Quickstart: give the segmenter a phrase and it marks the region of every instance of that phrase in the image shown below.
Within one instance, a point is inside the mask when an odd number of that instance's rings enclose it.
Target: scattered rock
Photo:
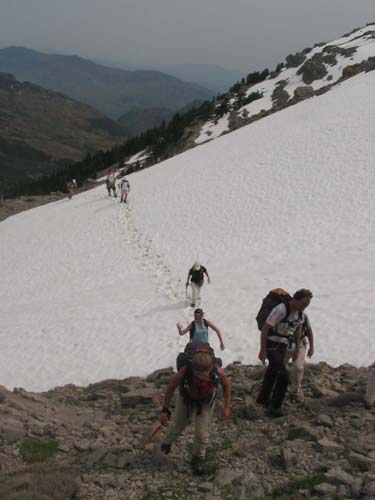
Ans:
[[[333,485],[328,483],[321,483],[313,487],[314,492],[324,496],[330,496],[335,495],[336,491],[336,486]]]
[[[325,414],[319,414],[317,418],[317,423],[325,427],[332,428],[333,426],[333,422],[332,418]]]
[[[145,405],[152,404],[158,400],[159,393],[155,389],[149,388],[144,388],[142,389],[137,389],[127,392],[121,396],[121,400],[123,407],[129,408],[133,408],[139,405]]]
[[[336,481],[339,483],[344,483],[342,484],[350,485],[353,483],[354,479],[350,474],[344,471],[339,467],[334,467],[336,468],[331,469],[325,474],[326,476],[327,477]]]
[[[373,463],[373,461],[364,455],[351,451],[348,455],[347,457],[349,462],[352,467],[361,471],[369,471]]]
[[[322,436],[322,432],[315,428],[307,424],[303,424],[303,425],[290,429],[288,435],[288,439],[291,440],[298,439],[310,441],[318,441]]]
[[[285,470],[287,471],[291,468],[297,463],[298,459],[297,455],[290,449],[288,448],[282,448],[280,453],[281,459],[282,464]]]
[[[330,451],[336,452],[340,452],[344,451],[344,447],[333,441],[327,438],[323,438],[318,441],[318,448],[323,452],[332,452]]]

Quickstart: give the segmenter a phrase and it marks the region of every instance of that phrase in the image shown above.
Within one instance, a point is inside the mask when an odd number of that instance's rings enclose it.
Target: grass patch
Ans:
[[[79,491],[78,477],[79,473],[77,469],[69,466],[65,466],[41,464],[31,465],[17,471],[0,474],[0,498],[8,500],[65,500],[75,498]]]
[[[178,486],[169,486],[151,489],[145,493],[141,500],[188,500],[192,498],[190,493],[186,491],[186,488],[183,484]]]
[[[292,479],[289,482],[287,486],[277,490],[274,492],[274,496],[272,498],[279,500],[285,500],[292,499],[294,494],[300,490],[312,490],[316,486],[323,483],[333,484],[337,484],[336,481],[330,478],[327,478],[323,472],[320,472],[313,475],[309,476]]]
[[[56,454],[58,450],[58,445],[56,441],[52,440],[43,440],[30,437],[26,437],[22,442],[20,446],[20,453],[24,461],[31,464],[32,463],[42,462],[50,458]]]
[[[223,452],[232,448],[232,443],[230,439],[226,439],[220,444],[212,445],[207,448],[205,461],[203,469],[204,469],[204,475],[210,475],[215,474],[220,467],[221,467],[220,458]]]

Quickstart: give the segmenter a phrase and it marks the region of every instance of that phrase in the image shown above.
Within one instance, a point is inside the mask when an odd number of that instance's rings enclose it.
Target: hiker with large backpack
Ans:
[[[200,303],[200,290],[203,285],[204,281],[204,277],[206,274],[208,283],[209,285],[211,282],[210,277],[206,268],[201,265],[199,261],[195,261],[191,269],[189,270],[186,282],[186,290],[190,284],[192,291],[191,307],[195,307],[198,302]]]
[[[195,428],[191,462],[193,470],[196,474],[204,474],[204,462],[206,450],[208,444],[210,428],[216,395],[220,383],[224,393],[224,404],[223,415],[225,419],[230,417],[231,392],[230,383],[223,370],[214,364],[212,356],[205,352],[197,352],[190,364],[180,369],[170,382],[166,390],[160,420],[162,424],[166,425],[171,414],[169,408],[173,395],[177,389],[175,404],[175,410],[165,436],[161,445],[161,452],[166,455],[170,453],[172,445],[185,428],[195,416]]]
[[[128,194],[130,191],[130,185],[128,180],[126,179],[128,178],[123,178],[118,185],[119,189],[120,189],[121,195],[120,203],[123,203],[121,202],[127,203],[127,198]]]
[[[308,315],[303,313],[301,332],[300,345],[297,357],[293,362],[289,371],[290,375],[290,387],[289,391],[291,398],[302,402],[304,398],[302,387],[302,383],[304,372],[304,367],[306,355],[310,359],[314,353],[314,335]],[[285,361],[288,366],[288,364],[295,350],[295,343],[294,340],[291,346],[287,351]]]
[[[274,289],[266,296],[256,318],[258,327],[261,331],[260,350],[258,357],[264,363],[267,358],[269,362],[263,381],[262,388],[257,398],[257,402],[269,408],[270,415],[276,417],[285,415],[281,408],[289,382],[289,376],[285,361],[287,349],[295,342],[295,349],[292,356],[294,362],[299,354],[301,333],[303,318],[303,312],[309,304],[312,298],[312,294],[309,290],[303,289],[298,290],[292,297],[282,289]]]
[[[107,173],[106,186],[106,188],[108,192],[108,196],[111,196],[111,191],[113,191],[113,195],[116,199],[117,195],[116,188],[116,179],[115,170],[113,169],[109,169]]]
[[[223,352],[225,348],[221,332],[217,326],[204,318],[204,313],[201,308],[197,308],[194,312],[194,320],[191,322],[184,328],[178,322],[177,327],[180,336],[186,335],[189,331],[189,342],[185,347],[184,352],[179,354],[177,358],[177,371],[190,360],[197,350],[209,352],[214,358],[214,350],[211,348],[208,337],[210,328],[215,332],[218,337],[220,344],[220,348]],[[217,364],[221,367],[222,362],[220,358],[215,358]]]

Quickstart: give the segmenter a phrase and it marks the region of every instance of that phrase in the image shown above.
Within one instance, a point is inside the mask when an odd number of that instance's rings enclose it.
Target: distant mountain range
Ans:
[[[213,90],[216,93],[221,93],[227,91],[229,87],[246,75],[246,72],[241,73],[240,71],[228,69],[214,64],[175,64],[173,65],[167,65],[158,67],[160,70],[172,75],[185,81],[194,82],[208,88]]]
[[[0,182],[6,178],[15,178],[21,176],[36,176],[51,170],[55,166],[66,160],[80,160],[89,152],[93,152],[99,149],[106,150],[125,140],[128,134],[125,128],[89,106],[55,92],[27,82],[23,83],[16,80],[12,75],[0,73]]]
[[[52,55],[39,52],[22,47],[10,47],[0,49],[0,72],[13,74],[19,81],[28,81],[49,89],[59,92],[92,106],[113,119],[118,118],[133,107],[148,108],[163,108],[174,111],[186,105],[195,100],[205,100],[212,97],[213,92],[194,83],[188,83],[159,71],[132,71],[107,67],[77,56]]]

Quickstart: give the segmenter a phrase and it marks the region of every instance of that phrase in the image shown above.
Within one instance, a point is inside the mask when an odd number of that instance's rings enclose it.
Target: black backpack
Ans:
[[[272,289],[263,300],[261,307],[256,317],[258,328],[261,331],[269,315],[273,309],[281,303],[285,304],[286,308],[286,314],[282,321],[289,316],[290,312],[290,306],[289,304],[292,297],[284,289],[280,288]]]
[[[194,267],[190,269],[189,275],[190,274],[191,276],[191,281],[196,284],[202,284],[204,280],[204,268],[201,266],[199,270],[195,270]]]

